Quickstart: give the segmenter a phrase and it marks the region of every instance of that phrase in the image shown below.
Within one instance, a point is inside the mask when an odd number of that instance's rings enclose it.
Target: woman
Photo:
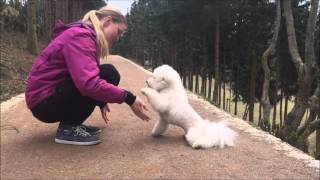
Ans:
[[[98,10],[91,10],[84,16],[81,22],[70,24],[66,26],[61,23],[57,23],[54,32],[54,38],[49,44],[40,54],[37,58],[32,67],[28,77],[26,91],[26,102],[28,107],[36,118],[43,122],[50,123],[60,122],[56,133],[55,142],[64,144],[85,145],[93,145],[101,142],[99,135],[101,131],[99,128],[85,125],[83,123],[90,115],[96,106],[100,107],[103,119],[107,122],[107,118],[106,113],[109,109],[107,103],[121,103],[126,102],[137,116],[143,120],[149,120],[148,115],[144,112],[147,110],[145,104],[140,98],[135,96],[129,91],[117,87],[120,80],[120,75],[113,65],[109,64],[99,65],[99,60],[106,60],[108,55],[108,45],[116,41],[126,28],[125,18],[118,9],[106,6]]]

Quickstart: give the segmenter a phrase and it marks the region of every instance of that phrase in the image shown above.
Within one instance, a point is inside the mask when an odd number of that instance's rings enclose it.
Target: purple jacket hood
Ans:
[[[92,26],[88,24],[86,24],[81,21],[74,22],[69,24],[65,24],[59,19],[58,19],[55,24],[54,29],[52,35],[52,39],[56,38],[58,36],[63,33],[63,32],[71,27],[82,26],[88,27],[88,29],[91,29],[93,34],[95,34],[95,32]]]

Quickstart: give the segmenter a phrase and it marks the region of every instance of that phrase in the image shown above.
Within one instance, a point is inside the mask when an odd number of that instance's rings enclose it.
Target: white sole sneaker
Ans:
[[[88,142],[81,142],[73,141],[63,140],[55,138],[55,142],[58,143],[63,144],[78,145],[82,145],[84,146],[89,145],[93,145],[98,144],[102,142],[101,140],[92,141]]]

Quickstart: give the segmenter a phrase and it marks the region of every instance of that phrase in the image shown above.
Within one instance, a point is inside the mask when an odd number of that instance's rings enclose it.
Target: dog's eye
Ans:
[[[161,81],[164,81],[166,79],[163,77],[162,76]]]

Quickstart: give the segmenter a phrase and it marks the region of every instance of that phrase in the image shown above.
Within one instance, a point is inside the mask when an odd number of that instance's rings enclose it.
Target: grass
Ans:
[[[226,103],[226,107],[225,111],[229,112],[233,114],[234,114],[235,110],[235,102],[233,101],[232,92],[229,86],[226,85],[225,91]],[[241,101],[238,101],[237,106],[237,117],[242,118],[245,112],[246,106],[246,104]],[[255,104],[254,102],[254,124],[258,124],[259,118],[259,106],[260,102],[256,102]],[[280,124],[280,101],[279,101],[276,107],[276,124]],[[288,101],[288,105],[287,112],[289,113],[292,109],[295,103],[291,100]],[[223,109],[223,95],[224,91],[222,87],[221,90],[221,104],[219,108]],[[285,100],[283,97],[282,102],[282,120],[283,122]],[[272,108],[270,112],[270,124],[272,124],[273,114],[274,108]],[[193,76],[193,92],[195,92],[195,86],[196,76]],[[209,89],[208,84],[209,86],[209,81],[207,78],[207,88],[206,93],[207,91],[206,97],[208,97]],[[202,82],[201,77],[199,77],[199,89],[201,88]],[[214,79],[212,79],[212,83],[211,94],[213,94],[213,91]],[[304,118],[304,120],[307,116],[307,113],[305,113]],[[247,118],[248,119],[249,118],[249,114],[248,113]],[[188,82],[187,80],[187,84],[188,86]]]

